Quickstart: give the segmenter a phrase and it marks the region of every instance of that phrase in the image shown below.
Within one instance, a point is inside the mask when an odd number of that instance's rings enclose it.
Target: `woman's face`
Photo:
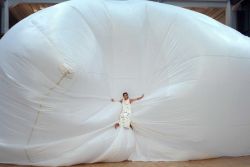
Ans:
[[[123,97],[126,101],[127,100],[129,96],[127,95],[129,94],[125,93],[124,92]]]

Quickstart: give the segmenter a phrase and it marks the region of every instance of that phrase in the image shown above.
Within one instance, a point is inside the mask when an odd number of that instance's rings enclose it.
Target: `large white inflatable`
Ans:
[[[136,161],[169,161],[199,159],[223,156],[241,156],[250,154],[250,39],[236,31],[204,15],[188,10],[164,4],[146,1],[108,1],[72,0],[46,9],[36,13],[22,21],[10,30],[0,41],[0,163],[9,163],[29,165],[47,165],[52,166],[99,162],[131,160]],[[131,98],[146,94],[143,99],[132,104],[132,123],[133,129],[126,129],[122,127],[115,129],[114,124],[119,118],[121,107],[120,103],[111,103],[110,98],[120,99],[124,91],[128,92]]]

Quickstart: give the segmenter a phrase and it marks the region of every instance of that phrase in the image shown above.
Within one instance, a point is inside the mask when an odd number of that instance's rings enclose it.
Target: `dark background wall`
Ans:
[[[3,0],[0,0],[0,38],[1,38],[3,34],[2,33],[2,28],[1,30],[2,25],[1,27],[2,21],[2,11],[1,13],[3,6]]]
[[[241,33],[250,37],[250,0],[246,0],[244,1],[243,1],[240,8],[237,12],[237,30],[241,32]]]

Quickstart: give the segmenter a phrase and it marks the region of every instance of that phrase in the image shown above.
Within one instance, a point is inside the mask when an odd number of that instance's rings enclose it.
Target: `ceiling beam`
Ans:
[[[55,4],[67,1],[69,0],[6,0],[9,1],[9,7],[12,7],[18,4],[23,3],[44,3],[51,4]]]
[[[184,0],[186,1],[182,0],[153,0],[159,2],[173,5],[183,7],[212,7],[221,8],[225,8],[227,3],[227,0]],[[68,0],[8,0],[9,2],[9,6],[14,6],[20,3],[55,3],[60,3]]]
[[[236,11],[233,10],[233,7],[230,0],[228,0],[227,3],[226,9],[225,18],[226,25],[231,27],[235,29],[236,29],[237,20],[236,17]]]
[[[0,24],[1,28],[1,34],[2,34],[6,33],[9,29],[9,7],[8,0],[5,0],[3,3],[3,5],[0,12],[1,12],[1,26]]]
[[[173,5],[183,7],[191,7],[206,8],[210,7],[217,8],[226,8],[227,2],[227,0],[187,0],[183,1],[177,0],[161,0],[157,2],[160,2]]]

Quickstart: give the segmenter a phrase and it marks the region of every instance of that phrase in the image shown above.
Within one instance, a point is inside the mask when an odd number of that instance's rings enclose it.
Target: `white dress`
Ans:
[[[131,122],[130,118],[131,112],[131,106],[130,101],[129,99],[125,100],[123,98],[122,103],[122,111],[120,115],[120,120],[119,122],[120,126],[121,126],[125,128],[130,128],[130,124]]]

